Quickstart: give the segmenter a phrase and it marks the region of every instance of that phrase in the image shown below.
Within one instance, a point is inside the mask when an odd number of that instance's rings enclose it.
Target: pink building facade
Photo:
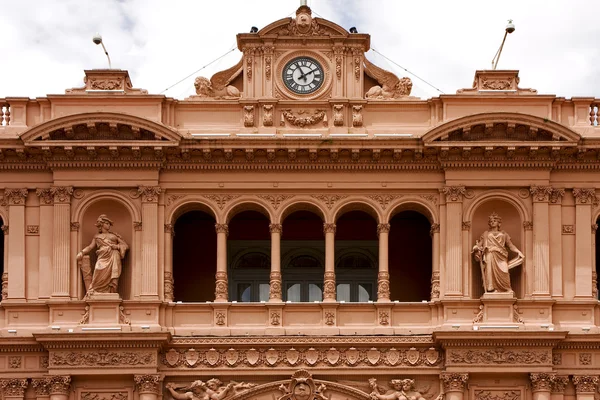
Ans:
[[[246,400],[421,400],[591,400],[597,398],[600,372],[600,311],[598,299],[596,230],[600,211],[596,185],[600,187],[600,98],[562,98],[519,87],[518,71],[476,71],[473,87],[426,100],[410,96],[412,83],[377,67],[364,56],[370,45],[369,34],[351,33],[332,22],[314,17],[305,5],[291,18],[280,19],[257,32],[236,36],[243,56],[238,64],[209,78],[196,78],[196,94],[182,101],[134,88],[126,70],[85,70],[85,86],[34,100],[15,96],[0,99],[0,174],[3,257],[0,311],[0,387],[3,400]]]

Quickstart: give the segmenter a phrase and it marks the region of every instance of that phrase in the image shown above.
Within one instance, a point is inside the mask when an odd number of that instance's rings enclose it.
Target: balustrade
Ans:
[[[600,126],[600,100],[596,99],[595,102],[590,105],[590,110],[589,115],[590,125],[595,126]]]
[[[10,104],[0,99],[0,126],[6,126],[10,125],[10,119],[11,111]]]

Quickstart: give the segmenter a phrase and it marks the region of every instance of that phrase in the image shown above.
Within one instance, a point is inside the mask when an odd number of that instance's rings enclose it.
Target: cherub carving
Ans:
[[[414,388],[414,379],[396,379],[389,381],[394,390],[387,390],[384,394],[380,393],[386,389],[377,385],[377,381],[374,377],[369,380],[369,385],[373,391],[369,394],[373,400],[426,400],[422,394]]]
[[[196,77],[194,85],[198,96],[203,98],[226,99],[241,98],[241,92],[235,87],[228,84],[241,73],[243,66],[243,57],[236,65],[226,70],[217,73],[212,76],[210,80],[204,77]]]
[[[410,94],[412,89],[412,81],[406,77],[400,79],[394,74],[376,66],[365,58],[364,61],[366,74],[377,81],[382,86],[374,86],[369,89],[366,94],[366,98],[375,99],[395,99],[411,95]]]
[[[255,384],[231,381],[229,384],[225,385],[218,379],[214,378],[205,382],[198,380],[192,382],[188,387],[178,388],[172,383],[167,383],[165,386],[175,400],[224,400],[242,392],[250,389],[257,385]],[[186,391],[183,393],[179,393],[178,390]]]

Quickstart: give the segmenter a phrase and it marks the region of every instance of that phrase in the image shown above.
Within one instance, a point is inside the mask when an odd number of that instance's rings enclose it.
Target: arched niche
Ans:
[[[120,201],[114,198],[105,198],[99,197],[82,210],[80,222],[80,234],[81,240],[78,251],[89,245],[99,230],[95,225],[99,215],[104,214],[113,221],[112,231],[122,236],[122,237],[130,247],[122,261],[122,271],[119,279],[118,292],[123,300],[128,300],[132,298],[133,271],[133,254],[135,250],[133,221],[131,213],[127,206]],[[91,264],[95,266],[96,258],[95,251],[89,252]],[[82,295],[86,291],[80,273],[78,275]]]
[[[501,230],[507,232],[510,237],[512,242],[521,252],[525,252],[525,243],[524,230],[521,210],[518,209],[515,204],[507,199],[499,197],[489,197],[484,199],[476,205],[471,214],[471,233],[468,252],[475,245],[475,241],[488,229],[488,220],[490,215],[494,212],[502,218]],[[472,256],[469,257],[471,269],[471,288],[472,298],[480,298],[484,293],[481,269],[479,264]],[[517,298],[522,298],[524,289],[524,264],[510,270],[511,285]],[[509,260],[517,256],[511,251],[509,251]]]

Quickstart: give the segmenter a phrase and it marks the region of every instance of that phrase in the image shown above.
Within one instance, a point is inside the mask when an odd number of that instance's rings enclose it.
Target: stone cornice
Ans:
[[[201,337],[194,338],[182,337],[173,337],[170,343],[170,347],[187,347],[191,345],[195,347],[234,346],[247,346],[252,347],[264,345],[265,346],[300,346],[329,347],[335,345],[379,345],[383,344],[401,347],[411,347],[417,344],[421,344],[425,346],[432,346],[434,343],[432,336],[428,335],[421,336],[350,336],[346,337],[340,336],[316,336],[310,337],[306,336],[266,337]]]
[[[567,337],[567,332],[558,331],[548,332],[499,332],[464,332],[435,332],[433,336],[435,343],[440,345],[443,348],[493,347],[555,347]]]
[[[46,349],[92,349],[96,350],[110,348],[151,348],[158,349],[170,342],[171,337],[171,333],[130,333],[99,333],[95,334],[87,333],[34,333],[33,335],[36,341],[42,345]]]

